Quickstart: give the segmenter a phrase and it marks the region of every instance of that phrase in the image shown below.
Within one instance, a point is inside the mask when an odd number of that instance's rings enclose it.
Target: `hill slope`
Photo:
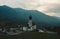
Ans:
[[[34,23],[40,24],[44,25],[43,24],[47,25],[46,24],[50,26],[58,26],[60,22],[60,20],[54,17],[43,14],[43,13],[36,10],[26,10],[19,8],[15,8],[16,11],[19,15],[23,23],[28,21],[30,19],[28,19],[30,14],[31,16],[32,14],[32,18],[34,19],[32,19]]]
[[[24,24],[28,22],[29,18],[29,15],[32,15],[33,19],[32,19],[34,23],[43,25],[46,26],[44,25],[55,26],[59,26],[60,24],[59,25],[60,21],[60,20],[54,17],[49,16],[44,14],[43,13],[36,10],[26,10],[19,8],[13,8],[3,5],[5,6],[0,6],[0,23],[2,21],[7,22],[16,23],[20,23]]]

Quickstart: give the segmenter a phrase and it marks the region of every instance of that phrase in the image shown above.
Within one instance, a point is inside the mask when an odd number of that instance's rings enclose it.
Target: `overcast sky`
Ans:
[[[60,0],[0,0],[0,5],[6,5],[12,7],[16,8],[14,7],[19,8],[31,9],[35,9],[43,12],[48,15],[53,16],[55,16],[60,17]]]

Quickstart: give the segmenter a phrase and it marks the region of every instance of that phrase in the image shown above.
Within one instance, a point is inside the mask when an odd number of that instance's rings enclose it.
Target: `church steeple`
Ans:
[[[30,28],[32,25],[32,16],[30,14],[28,24]]]
[[[29,19],[30,20],[32,20],[32,16],[30,14]]]

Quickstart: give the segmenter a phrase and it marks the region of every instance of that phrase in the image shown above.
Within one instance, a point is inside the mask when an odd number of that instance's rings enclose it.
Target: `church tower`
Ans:
[[[32,27],[32,16],[30,14],[29,18],[29,22],[28,23],[29,27]]]

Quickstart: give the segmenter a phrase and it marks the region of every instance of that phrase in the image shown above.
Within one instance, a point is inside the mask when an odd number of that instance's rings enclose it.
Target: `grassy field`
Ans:
[[[58,34],[54,34],[56,35],[52,34],[43,33],[35,32],[24,32],[26,33],[22,33],[18,35],[10,36],[4,36],[6,35],[2,36],[1,34],[0,39],[60,39],[60,35]]]

